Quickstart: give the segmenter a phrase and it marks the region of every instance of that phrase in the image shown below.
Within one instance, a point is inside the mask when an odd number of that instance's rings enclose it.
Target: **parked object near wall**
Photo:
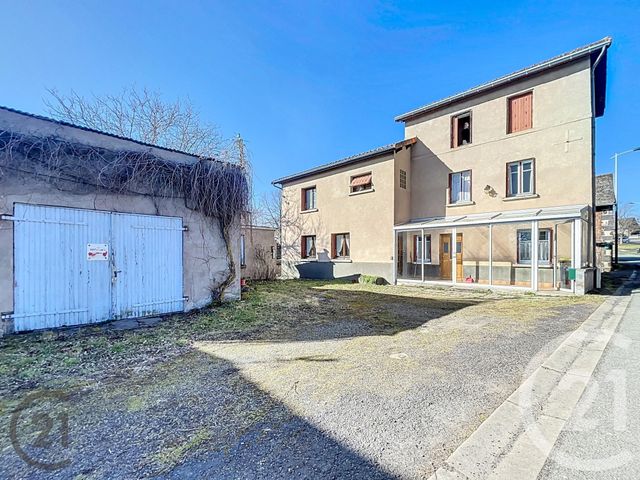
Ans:
[[[77,126],[0,107],[0,291],[1,333],[92,323],[115,318],[127,318],[183,311],[205,306],[213,300],[239,298],[240,213],[247,208],[249,187],[246,172],[238,165],[198,157]]]

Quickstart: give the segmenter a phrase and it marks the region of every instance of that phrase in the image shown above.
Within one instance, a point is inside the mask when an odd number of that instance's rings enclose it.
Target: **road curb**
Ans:
[[[581,397],[604,351],[615,333],[631,298],[619,296],[625,287],[634,281],[637,274],[635,270],[627,281],[609,298],[602,303],[478,428],[452,453],[444,464],[428,480],[516,479],[520,480],[537,479],[557,439]]]

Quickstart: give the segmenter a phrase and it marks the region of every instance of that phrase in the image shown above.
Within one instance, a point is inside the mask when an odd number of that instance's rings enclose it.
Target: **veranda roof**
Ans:
[[[580,218],[588,207],[584,205],[575,205],[573,206],[551,207],[523,210],[517,210],[453,216],[443,216],[412,220],[406,223],[394,226],[394,230],[411,230],[425,228],[447,228],[474,225],[485,225],[497,223],[505,223],[528,222],[535,220],[568,219]]]

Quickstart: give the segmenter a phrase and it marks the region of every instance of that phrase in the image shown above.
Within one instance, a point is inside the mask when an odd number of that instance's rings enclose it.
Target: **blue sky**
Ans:
[[[271,179],[403,138],[402,125],[392,121],[395,115],[609,35],[615,39],[609,54],[608,98],[605,116],[597,121],[597,173],[612,171],[612,153],[640,145],[640,123],[636,117],[640,99],[640,2],[567,1],[554,3],[534,2],[401,2],[359,1],[348,2],[210,1],[14,1],[2,0],[3,20],[0,36],[3,51],[0,75],[0,104],[36,113],[45,113],[43,100],[49,87],[86,94],[113,93],[133,83],[161,92],[166,98],[189,97],[206,120],[217,124],[228,137],[240,132],[246,140],[255,170],[255,190],[259,193],[271,190]],[[640,152],[621,159],[620,202],[640,202]]]

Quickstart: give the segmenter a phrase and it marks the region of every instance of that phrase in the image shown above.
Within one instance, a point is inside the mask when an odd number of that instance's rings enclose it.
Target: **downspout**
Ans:
[[[590,74],[591,80],[591,88],[592,128],[592,202],[590,215],[591,229],[591,259],[593,268],[597,268],[596,261],[596,224],[595,220],[596,210],[596,196],[595,173],[596,155],[595,151],[596,133],[595,123],[596,119],[596,114],[595,110],[596,106],[595,95],[595,71],[605,52],[608,46],[604,45],[592,66]],[[617,212],[617,204],[616,206],[616,214]]]

